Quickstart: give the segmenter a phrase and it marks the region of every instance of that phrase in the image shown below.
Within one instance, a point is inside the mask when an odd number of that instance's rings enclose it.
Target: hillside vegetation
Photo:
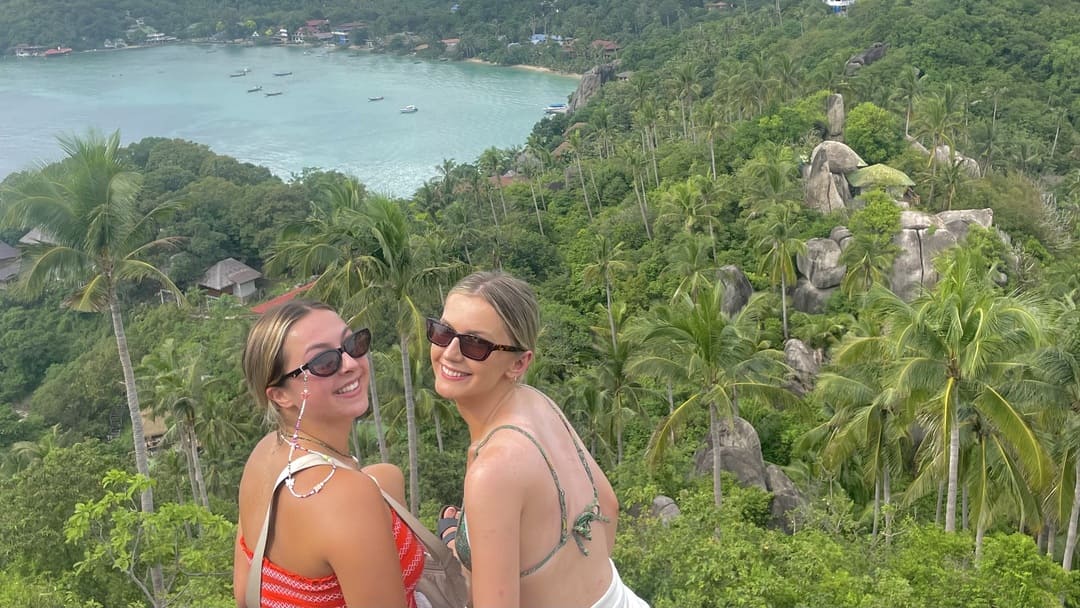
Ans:
[[[355,449],[364,461],[395,461],[415,481],[421,514],[430,522],[440,505],[460,501],[467,434],[455,411],[433,392],[421,327],[398,332],[403,293],[434,315],[448,286],[471,270],[499,267],[534,284],[542,301],[543,333],[528,381],[554,396],[614,483],[624,509],[615,556],[625,580],[656,608],[1080,606],[1080,587],[1072,570],[1080,511],[1080,250],[1080,72],[1080,0],[861,0],[840,18],[816,0],[751,3],[720,11],[679,3],[558,2],[540,4],[464,2],[453,16],[444,4],[368,2],[307,9],[300,3],[247,3],[221,8],[133,3],[130,9],[170,33],[214,18],[279,23],[316,16],[368,20],[387,33],[407,29],[426,39],[476,35],[475,54],[512,62],[506,46],[542,24],[585,40],[618,40],[617,73],[577,112],[542,120],[522,145],[440,163],[435,176],[407,200],[385,200],[349,176],[313,169],[289,181],[191,142],[151,137],[119,149],[115,135],[88,133],[63,143],[70,157],[36,173],[13,174],[0,185],[0,240],[13,244],[32,227],[44,227],[91,263],[36,267],[26,263],[55,245],[25,249],[23,280],[0,296],[0,538],[0,606],[232,606],[231,567],[238,480],[246,454],[266,429],[241,388],[239,357],[252,302],[208,298],[195,285],[210,264],[231,256],[266,274],[257,302],[318,278],[309,292],[371,328],[380,413],[357,423]],[[834,171],[849,197],[827,213],[807,205],[808,169],[831,127],[826,102],[839,93],[846,109],[843,139],[864,161],[904,172],[914,186],[847,189],[851,171]],[[900,298],[895,275],[913,220],[993,216],[989,228],[968,223],[958,245],[926,253],[922,284]],[[809,281],[806,258],[841,226],[850,233],[837,257],[842,274],[812,311],[798,297]],[[54,18],[55,2],[7,3],[0,9],[4,43],[42,40],[26,24]],[[83,217],[105,202],[94,189],[109,177],[122,186],[124,214],[108,215],[125,237],[121,251]],[[732,446],[732,428],[756,433],[768,481],[749,485]],[[616,58],[529,47],[519,61],[582,69]],[[81,288],[127,251],[158,270],[106,277],[113,291]],[[137,410],[156,413],[167,429],[159,449],[141,455]],[[139,402],[132,407],[114,332],[123,328]],[[956,223],[925,220],[918,243],[940,242]],[[670,496],[682,514],[665,522],[649,510],[656,496]],[[418,458],[410,462],[406,411],[418,419]],[[857,69],[848,60],[882,42],[885,55]],[[34,214],[41,200],[59,200],[71,214]],[[731,305],[744,275],[743,306]],[[150,584],[155,564],[166,584]],[[129,247],[161,239],[160,248]]]

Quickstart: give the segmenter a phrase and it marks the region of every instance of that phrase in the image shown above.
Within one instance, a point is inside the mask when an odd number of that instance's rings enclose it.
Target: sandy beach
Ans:
[[[496,63],[487,61],[477,58],[468,58],[463,61],[467,62],[500,67],[504,67],[552,74],[582,79],[582,74],[566,72],[540,66],[536,66],[523,64],[518,64],[511,66],[500,66]]]

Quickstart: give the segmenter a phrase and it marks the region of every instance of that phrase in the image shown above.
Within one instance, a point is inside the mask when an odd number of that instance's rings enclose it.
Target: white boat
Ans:
[[[372,96],[368,97],[369,102],[370,101],[380,101],[384,99],[384,96],[379,95],[381,96]]]
[[[400,113],[416,113],[419,109],[414,105],[410,105],[400,108]]]
[[[550,104],[544,108],[544,112],[548,114],[563,114],[567,113],[569,109],[567,103],[554,103]]]

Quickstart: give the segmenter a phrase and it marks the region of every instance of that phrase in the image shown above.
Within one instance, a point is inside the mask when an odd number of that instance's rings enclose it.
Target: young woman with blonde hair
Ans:
[[[520,382],[533,360],[540,323],[536,296],[526,283],[500,272],[481,272],[466,277],[449,292],[440,318],[426,321],[436,392],[455,403],[470,432],[462,510],[443,509],[445,535],[471,575],[472,608],[647,608],[647,604],[623,584],[611,559],[618,517],[618,503],[611,485],[557,405],[545,394]]]

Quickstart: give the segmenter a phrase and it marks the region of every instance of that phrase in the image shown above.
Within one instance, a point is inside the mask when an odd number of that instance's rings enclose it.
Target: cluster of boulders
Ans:
[[[908,302],[939,279],[933,265],[935,255],[963,240],[973,225],[991,229],[993,221],[993,209],[946,211],[934,214],[910,209],[901,191],[912,184],[905,175],[900,188],[886,189],[901,208],[900,229],[891,241],[899,248],[889,278],[889,288]],[[715,447],[708,437],[695,456],[695,474],[712,475],[713,449],[719,449],[722,469],[733,474],[743,485],[755,486],[772,493],[770,526],[790,532],[791,522],[788,512],[805,504],[800,492],[780,467],[763,461],[759,437],[751,424],[739,417],[722,422],[720,445]],[[848,179],[858,185],[867,173],[876,180],[879,167],[898,175],[897,170],[879,165],[854,173],[868,166],[856,152],[843,143],[844,108],[842,95],[830,95],[827,100],[827,139],[815,147],[808,162],[803,166],[804,204],[825,213],[860,207],[861,201]],[[828,237],[807,240],[805,253],[797,255],[798,278],[792,292],[794,309],[809,313],[822,312],[829,297],[839,288],[847,270],[840,257],[852,238],[851,230],[842,225],[834,227]],[[788,339],[784,345],[785,360],[793,371],[788,388],[800,395],[812,390],[824,356],[797,339]],[[719,273],[725,287],[724,313],[734,316],[747,302],[754,291],[745,274],[735,266],[726,266]],[[979,163],[944,144],[932,151],[935,162],[959,165],[971,176],[980,176]],[[884,56],[886,45],[878,43],[851,58],[847,65],[850,73]],[[670,497],[657,496],[650,507],[653,515],[667,521],[679,515],[679,508]],[[932,153],[912,139],[910,144],[928,156]]]

